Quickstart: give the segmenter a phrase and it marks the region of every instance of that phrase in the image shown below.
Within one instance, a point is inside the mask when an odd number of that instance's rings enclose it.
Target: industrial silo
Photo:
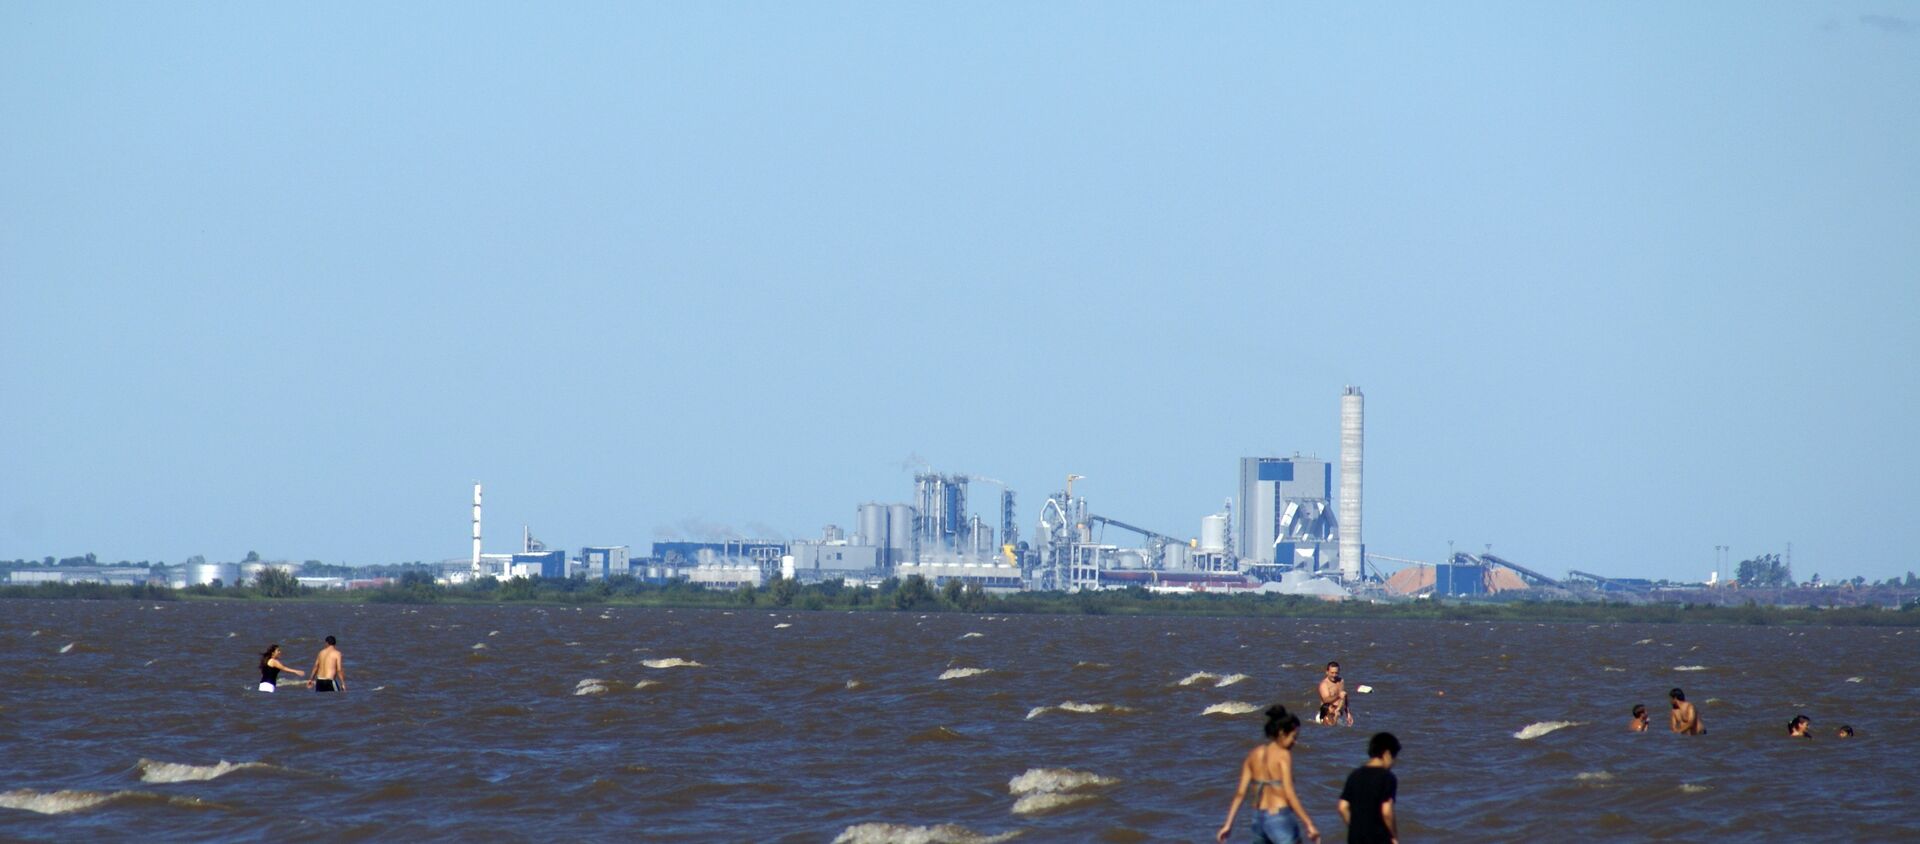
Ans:
[[[1185,570],[1188,566],[1189,546],[1182,544],[1170,544],[1164,546],[1164,555],[1161,566],[1168,570]]]
[[[189,584],[194,585],[211,585],[217,580],[224,586],[230,587],[240,584],[240,565],[232,563],[198,563],[189,568]]]
[[[1227,519],[1223,514],[1213,514],[1203,517],[1202,521],[1199,550],[1203,553],[1224,553],[1226,547]]]
[[[917,561],[916,535],[914,528],[915,513],[913,508],[906,504],[893,504],[888,507],[887,530],[887,545],[889,561],[891,565]]]
[[[885,507],[877,503],[865,503],[858,507],[856,525],[856,543],[883,548],[887,547],[887,512]]]

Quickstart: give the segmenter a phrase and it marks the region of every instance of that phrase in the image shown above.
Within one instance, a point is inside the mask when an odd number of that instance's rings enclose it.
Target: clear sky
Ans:
[[[9,2],[0,17],[0,558],[96,553],[110,560],[273,557],[366,563],[465,556],[472,480],[488,484],[489,550],[513,550],[523,523],[554,545],[632,544],[726,532],[812,537],[868,500],[905,500],[916,463],[1005,479],[1020,492],[1023,531],[1069,471],[1099,513],[1185,536],[1232,494],[1243,454],[1338,455],[1338,394],[1353,383],[1368,395],[1365,541],[1377,553],[1436,559],[1452,540],[1546,570],[1705,578],[1721,543],[1741,558],[1793,546],[1796,574],[1887,576],[1920,568],[1920,425],[1920,8],[1908,3],[900,4],[124,4]]]

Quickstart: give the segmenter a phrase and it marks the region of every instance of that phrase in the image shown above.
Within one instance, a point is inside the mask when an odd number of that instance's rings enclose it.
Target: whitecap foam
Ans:
[[[941,680],[946,680],[957,679],[975,676],[987,673],[992,669],[978,668],[953,668],[945,671],[937,678]]]
[[[979,638],[983,637],[983,634],[976,632],[968,632],[959,637],[961,639]]]
[[[490,637],[499,635],[500,631],[496,630],[491,630],[487,635]]]
[[[576,687],[573,693],[575,696],[604,694],[609,691],[609,687],[603,684],[597,683],[586,684]]]
[[[1226,687],[1250,679],[1249,675],[1236,673],[1231,675],[1219,678],[1215,683],[1215,687]]]
[[[996,844],[1010,840],[1020,834],[1018,830],[994,835],[987,835],[959,825],[943,824],[932,826],[910,826],[886,823],[863,823],[847,827],[833,840],[833,844]]]
[[[0,808],[14,809],[46,814],[62,814],[89,809],[122,796],[129,792],[96,792],[65,790],[50,792],[43,792],[22,789],[0,793]]]
[[[1605,672],[1624,672],[1628,669],[1613,667],[1606,667],[1602,670]]]
[[[230,762],[222,760],[212,765],[196,765],[159,761],[143,758],[136,765],[142,781],[161,784],[212,780],[237,771],[265,769],[276,769],[276,766],[258,762]]]
[[[1679,786],[1679,790],[1684,793],[1698,793],[1710,790],[1711,786],[1691,783],[1684,783]]]
[[[485,649],[488,647],[486,643],[476,643],[469,648],[473,650],[478,650]]]
[[[1046,706],[1036,707],[1030,710],[1026,717],[1027,721],[1049,712],[1070,712],[1087,714],[1102,713],[1124,714],[1134,712],[1131,708],[1115,704],[1101,703],[1082,703],[1069,700],[1054,706]]]
[[[1677,672],[1690,672],[1707,670],[1706,666],[1698,665],[1683,665],[1676,666],[1672,669]]]
[[[1239,701],[1229,701],[1209,706],[1202,711],[1201,715],[1240,715],[1255,712],[1262,708],[1257,705]]]
[[[1082,793],[1037,793],[1018,798],[1012,809],[1013,814],[1026,815],[1038,814],[1063,808],[1093,799],[1094,795]]]
[[[1599,771],[1583,772],[1576,775],[1575,780],[1582,782],[1605,782],[1612,781],[1616,777],[1611,773],[1603,770]]]
[[[792,624],[783,622],[775,625],[773,629],[783,629],[792,627]]]
[[[1846,679],[1845,682],[1858,684],[1864,682],[1864,678],[1859,676],[1854,676]]]
[[[1637,646],[1642,645],[1649,645],[1653,643],[1653,639],[1647,638],[1632,643]]]
[[[853,690],[862,688],[866,685],[857,679],[849,679],[844,683],[844,688],[848,690]]]
[[[648,688],[649,686],[662,685],[659,681],[644,679],[637,682],[633,688],[637,690]]]
[[[71,651],[77,643],[71,642],[60,648],[58,652],[62,654],[65,654]]]
[[[1009,793],[1016,796],[1043,793],[1055,793],[1110,786],[1120,783],[1118,779],[1087,772],[1061,768],[1032,768],[1009,780],[1008,785]]]
[[[661,669],[680,667],[706,667],[698,662],[676,657],[643,660],[642,664],[648,668]]]
[[[1578,726],[1580,722],[1566,721],[1544,721],[1530,724],[1513,734],[1514,738],[1521,740],[1531,740],[1564,728]]]
[[[1219,676],[1210,672],[1202,671],[1198,671],[1188,675],[1182,679],[1178,681],[1178,685],[1185,686],[1189,686],[1205,682],[1210,682],[1217,683]]]

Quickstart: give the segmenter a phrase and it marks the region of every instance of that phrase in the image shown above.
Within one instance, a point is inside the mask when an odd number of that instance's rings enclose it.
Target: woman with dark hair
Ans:
[[[1236,816],[1247,796],[1249,785],[1254,786],[1256,795],[1251,827],[1256,844],[1294,844],[1307,840],[1319,842],[1320,834],[1301,803],[1293,786],[1291,750],[1295,743],[1300,723],[1298,717],[1288,713],[1284,706],[1274,705],[1266,710],[1267,719],[1264,729],[1268,741],[1248,752],[1241,768],[1238,788],[1225,821],[1217,833],[1216,841],[1226,842]]]
[[[1629,728],[1630,732],[1647,732],[1650,720],[1646,706],[1637,704],[1632,707],[1631,714],[1632,718]]]
[[[264,692],[274,692],[277,686],[278,675],[284,670],[304,677],[304,673],[283,664],[279,659],[281,650],[278,644],[274,644],[261,654],[259,662],[261,677],[258,690]]]
[[[1807,715],[1802,714],[1797,716],[1787,724],[1787,737],[1811,738],[1810,727],[1810,720]]]

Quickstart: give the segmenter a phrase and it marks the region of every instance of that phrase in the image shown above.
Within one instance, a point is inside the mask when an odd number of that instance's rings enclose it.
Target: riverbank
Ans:
[[[1096,592],[991,594],[954,583],[937,590],[915,576],[874,586],[845,586],[838,583],[806,584],[776,579],[764,587],[718,590],[682,583],[655,585],[624,578],[611,581],[485,580],[473,585],[447,586],[416,578],[381,588],[353,590],[261,590],[253,588],[122,586],[89,583],[0,586],[0,599],[53,599],[175,601],[286,601],[319,603],[490,604],[519,603],[673,608],[766,609],[843,612],[880,612],[1250,617],[1377,620],[1398,619],[1612,623],[1872,626],[1920,627],[1920,610],[1913,603],[1900,610],[1865,607],[1722,606],[1684,603],[1634,604],[1608,602],[1419,600],[1394,602],[1332,601],[1303,596],[1152,593],[1141,589]]]

